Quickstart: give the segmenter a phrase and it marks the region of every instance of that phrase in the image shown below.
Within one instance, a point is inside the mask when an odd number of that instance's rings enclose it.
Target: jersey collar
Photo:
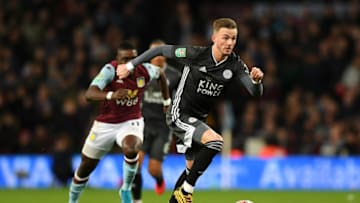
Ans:
[[[215,61],[215,66],[217,66],[221,64],[227,60],[228,58],[228,56],[227,56],[222,60],[218,62],[217,61],[215,58],[213,51],[213,47],[211,47],[211,52],[214,63]]]

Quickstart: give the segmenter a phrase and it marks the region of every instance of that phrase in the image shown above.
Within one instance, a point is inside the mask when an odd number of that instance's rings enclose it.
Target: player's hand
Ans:
[[[121,79],[125,79],[123,78],[129,77],[127,76],[131,73],[130,72],[126,67],[125,64],[119,64],[117,67],[117,76]]]
[[[117,90],[113,93],[112,98],[113,99],[122,99],[129,98],[128,91],[129,93],[129,89],[125,89],[121,88]]]
[[[261,70],[260,68],[254,67],[251,70],[250,75],[251,79],[258,83],[261,82],[262,78],[263,80],[264,74]]]

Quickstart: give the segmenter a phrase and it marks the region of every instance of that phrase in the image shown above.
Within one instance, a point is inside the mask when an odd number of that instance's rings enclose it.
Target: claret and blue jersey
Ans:
[[[158,79],[160,74],[159,68],[147,63],[138,65],[136,69],[128,77],[124,79],[120,79],[116,74],[116,68],[118,64],[116,61],[111,61],[102,68],[100,72],[93,80],[90,85],[98,86],[101,90],[108,91],[115,91],[120,88],[128,89],[128,98],[123,99],[111,100],[107,100],[103,101],[101,107],[99,115],[96,118],[97,121],[108,123],[119,123],[127,120],[134,119],[142,117],[140,106],[141,101],[144,89],[149,82],[153,79]]]

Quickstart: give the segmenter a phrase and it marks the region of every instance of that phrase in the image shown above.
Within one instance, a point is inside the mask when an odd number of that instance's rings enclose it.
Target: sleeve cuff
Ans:
[[[106,96],[106,100],[111,100],[112,96],[114,92],[112,91],[108,91],[110,92],[107,92]]]
[[[167,98],[169,99],[163,100],[163,105],[165,106],[169,106],[171,103],[171,98]]]
[[[134,69],[134,65],[130,62],[129,62],[125,64],[126,68],[130,71],[132,71]]]

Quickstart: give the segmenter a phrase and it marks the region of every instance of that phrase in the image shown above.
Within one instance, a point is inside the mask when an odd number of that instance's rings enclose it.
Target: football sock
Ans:
[[[186,180],[183,185],[183,192],[186,196],[188,193],[193,193],[194,189],[194,187],[187,182]]]
[[[164,180],[162,175],[154,177],[157,185],[160,186],[163,182]]]
[[[135,158],[131,159],[124,157],[123,166],[123,184],[121,188],[123,190],[131,190],[131,186],[135,177],[136,171],[137,173],[138,163],[138,154]]]
[[[69,190],[69,203],[77,203],[79,199],[82,192],[86,186],[87,182],[89,178],[90,177],[84,177],[86,178],[79,177],[76,170],[74,174],[74,177],[72,181],[71,182]],[[77,183],[73,182],[76,180]]]
[[[79,198],[86,185],[86,182],[82,183],[74,183],[74,181],[72,181],[70,185],[69,194],[69,203],[78,203]]]
[[[221,151],[223,143],[222,141],[212,141],[205,144],[205,148],[204,146],[197,154],[192,167],[189,174],[186,178],[186,184],[188,184],[194,187],[197,180],[207,168],[210,164],[211,163],[213,158],[217,153]],[[192,192],[189,186],[183,189],[190,194]]]
[[[188,175],[190,170],[187,168],[182,172],[182,173],[177,180],[177,183],[176,181],[175,186],[173,190],[175,190],[179,187],[181,187],[185,180],[187,175]]]
[[[141,199],[142,185],[142,174],[138,172],[139,173],[136,173],[132,186],[132,191],[134,199],[135,200],[139,200]]]

